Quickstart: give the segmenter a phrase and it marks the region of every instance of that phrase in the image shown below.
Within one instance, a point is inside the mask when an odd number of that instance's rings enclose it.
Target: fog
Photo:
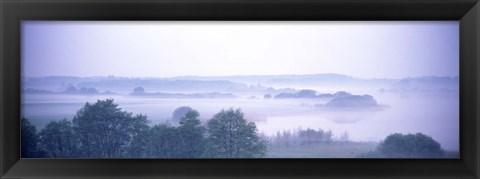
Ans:
[[[146,114],[152,125],[164,122],[173,123],[170,119],[174,110],[181,106],[189,106],[199,111],[201,120],[206,121],[222,109],[231,108],[241,108],[247,120],[255,122],[260,133],[271,136],[280,131],[306,128],[332,130],[334,137],[339,137],[341,133],[348,132],[350,140],[361,142],[379,142],[391,133],[416,133],[420,132],[430,136],[439,142],[444,149],[458,151],[459,147],[459,105],[458,91],[440,92],[406,92],[402,93],[396,92],[381,92],[375,89],[361,88],[351,88],[347,90],[333,87],[326,88],[310,86],[310,89],[324,92],[347,91],[353,94],[368,94],[373,96],[378,103],[378,107],[368,108],[324,108],[318,105],[327,103],[330,99],[264,99],[263,95],[255,94],[243,95],[229,99],[170,99],[150,97],[144,97],[114,94],[108,95],[78,95],[56,94],[23,94],[22,115],[30,120],[41,130],[49,121],[58,120],[65,118],[71,120],[77,111],[87,102],[93,103],[97,100],[112,98],[122,109],[135,114]]]
[[[358,157],[375,149],[382,140],[394,133],[411,134],[422,133],[440,143],[442,148],[447,150],[446,158],[458,158],[459,142],[459,96],[458,21],[407,21],[385,22],[380,21],[342,22],[155,22],[103,22],[23,21],[21,25],[22,33],[22,115],[41,130],[51,121],[64,119],[71,120],[87,102],[94,103],[98,100],[113,99],[123,111],[147,115],[151,126],[162,123],[169,123],[175,126],[178,121],[172,119],[172,114],[178,107],[187,106],[197,110],[203,125],[222,109],[241,109],[246,120],[254,122],[258,130],[256,136],[288,143],[290,139],[278,138],[278,132],[297,134],[303,132],[315,134],[306,137],[325,135],[329,139],[310,144],[302,139],[294,147],[273,142],[269,143],[267,157]],[[409,139],[419,151],[426,151],[424,147]],[[438,149],[437,142],[422,142],[432,144]]]

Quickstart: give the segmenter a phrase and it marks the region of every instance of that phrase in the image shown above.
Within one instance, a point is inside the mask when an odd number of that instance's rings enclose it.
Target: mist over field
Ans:
[[[22,120],[22,156],[29,158],[459,158],[459,21],[417,21],[265,22],[205,22],[173,21],[163,22],[22,21]]]
[[[255,122],[260,133],[269,136],[274,136],[278,132],[309,128],[314,129],[332,130],[334,138],[338,138],[347,131],[350,141],[359,142],[379,142],[392,133],[422,133],[433,137],[446,150],[458,151],[459,116],[458,77],[424,77],[400,79],[365,79],[333,74],[317,74],[319,75],[291,76],[250,77],[252,83],[244,83],[250,78],[244,77],[213,77],[144,78],[104,77],[87,78],[61,77],[24,78],[22,101],[22,114],[41,130],[49,121],[64,119],[71,120],[78,110],[87,102],[93,103],[97,100],[112,99],[124,110],[137,114],[146,114],[151,124],[172,123],[172,113],[177,107],[188,106],[200,112],[200,120],[205,122],[221,109],[230,108],[240,108],[244,111],[246,120]],[[368,98],[351,99],[334,103],[337,99],[345,99],[349,96],[361,96],[372,95],[373,105]],[[290,77],[297,79],[290,85],[286,84]],[[268,86],[260,83],[263,80]]]

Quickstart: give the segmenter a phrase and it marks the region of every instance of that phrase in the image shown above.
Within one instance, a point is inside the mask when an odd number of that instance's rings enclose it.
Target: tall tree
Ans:
[[[47,124],[45,128],[41,130],[39,134],[40,138],[40,146],[46,153],[47,157],[58,158],[70,158],[75,157],[76,151],[77,153],[75,138],[73,131],[72,124],[69,120],[64,119],[60,121],[53,121]]]
[[[227,110],[223,110],[215,115],[213,117],[207,124],[208,135],[207,140],[207,148],[205,153],[205,157],[220,158],[250,158],[263,157],[266,152],[266,141],[261,139],[258,135],[255,123],[246,121],[243,114],[240,109],[233,109],[231,108]]]
[[[201,126],[201,122],[198,118],[200,114],[195,110],[191,110],[186,113],[184,117],[180,119],[180,125],[178,128],[178,132],[180,140],[180,150],[179,157],[184,158],[199,158],[203,154],[205,146],[204,144],[205,140],[204,138],[205,128]]]
[[[30,123],[28,119],[22,117],[21,122],[21,154],[22,158],[40,158],[44,157],[44,152],[38,148],[39,137],[38,136],[37,131],[35,126]]]
[[[168,124],[159,124],[151,128],[148,134],[149,138],[149,142],[146,154],[149,158],[178,158],[180,151],[180,147],[178,135],[178,130],[174,127]]]
[[[138,115],[134,116],[130,113],[123,111],[115,104],[113,99],[108,99],[104,100],[98,100],[95,104],[86,103],[83,108],[81,108],[73,118],[73,128],[78,137],[79,147],[79,152],[82,157],[89,158],[113,158],[126,157],[128,146],[131,142],[133,138],[139,134],[141,128],[145,128],[148,122],[146,115]]]
[[[132,132],[136,135],[132,135],[132,140],[128,146],[127,155],[126,157],[133,158],[146,158],[150,157],[148,155],[149,145],[151,145],[150,133],[150,129],[152,129],[147,125],[143,125],[143,123],[139,123],[137,122],[134,128],[134,132]]]

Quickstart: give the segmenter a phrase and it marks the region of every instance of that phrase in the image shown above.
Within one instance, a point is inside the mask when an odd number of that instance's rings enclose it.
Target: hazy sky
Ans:
[[[459,75],[459,24],[455,21],[355,22],[183,22],[104,22],[82,21],[73,22],[53,21],[22,21],[22,71],[24,76],[49,76],[53,75],[72,76],[105,76],[110,75],[132,77],[165,77],[191,75],[206,76],[245,75],[338,73],[359,77],[373,78],[397,78],[430,75],[455,76]]]

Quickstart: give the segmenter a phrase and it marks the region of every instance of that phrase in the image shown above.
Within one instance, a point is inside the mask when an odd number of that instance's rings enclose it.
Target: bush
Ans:
[[[404,135],[402,134],[397,133],[387,136],[385,140],[379,144],[377,150],[380,154],[390,158],[436,158],[443,157],[444,153],[439,143],[429,136],[425,135],[421,133]]]

